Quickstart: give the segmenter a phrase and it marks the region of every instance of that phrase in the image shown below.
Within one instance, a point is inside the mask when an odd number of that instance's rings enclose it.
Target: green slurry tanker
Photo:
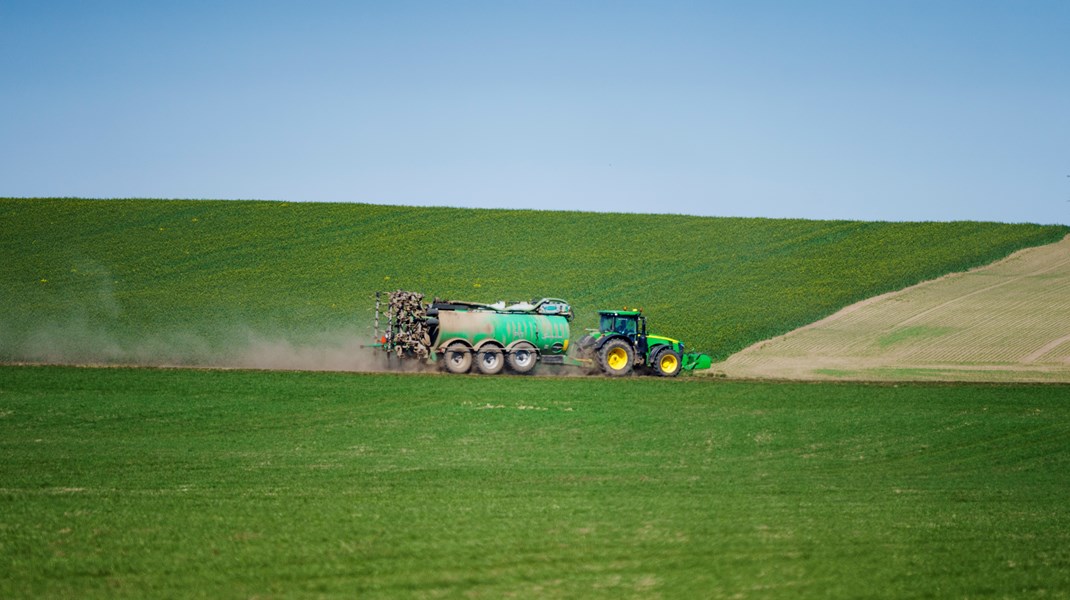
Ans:
[[[383,293],[376,293],[375,327],[376,347],[383,349],[389,358],[416,359],[440,364],[450,373],[467,373],[474,367],[478,372],[489,375],[501,373],[506,367],[514,373],[529,373],[540,363],[600,370],[611,376],[627,375],[636,370],[674,377],[684,370],[710,368],[710,356],[698,353],[685,353],[683,342],[647,333],[645,317],[638,311],[600,311],[600,328],[587,331],[570,353],[570,323],[573,317],[571,306],[562,299],[546,298],[530,302],[487,304],[441,300],[425,303],[423,294],[399,290],[387,294],[387,306],[383,307]]]

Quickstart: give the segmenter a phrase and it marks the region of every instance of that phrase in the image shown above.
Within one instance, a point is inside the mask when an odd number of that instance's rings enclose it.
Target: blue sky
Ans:
[[[1070,2],[1037,0],[774,2],[210,2],[0,1],[0,196],[238,198],[834,219],[901,220],[987,220],[1070,224]]]

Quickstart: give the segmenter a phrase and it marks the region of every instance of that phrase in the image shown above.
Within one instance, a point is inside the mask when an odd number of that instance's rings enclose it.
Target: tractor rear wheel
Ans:
[[[523,374],[531,371],[537,365],[538,356],[535,348],[530,344],[522,342],[513,346],[512,350],[507,357],[507,362],[510,369],[517,373]]]
[[[632,371],[634,358],[634,353],[630,344],[622,339],[613,339],[606,343],[602,348],[599,354],[599,363],[603,371],[610,376],[623,376],[628,374]]]
[[[467,373],[470,369],[472,365],[472,356],[471,351],[468,347],[461,343],[455,343],[448,346],[444,354],[444,363],[445,367],[450,373],[459,374]]]
[[[651,365],[656,373],[661,376],[668,377],[672,377],[677,375],[681,372],[682,363],[679,354],[672,350],[671,348],[665,347],[655,353]]]
[[[478,352],[476,358],[476,364],[478,369],[482,374],[489,375],[494,375],[500,373],[504,367],[505,363],[504,356],[502,349],[496,346],[488,346]]]

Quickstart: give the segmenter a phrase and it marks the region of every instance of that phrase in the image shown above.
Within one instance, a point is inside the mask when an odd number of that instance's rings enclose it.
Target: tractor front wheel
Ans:
[[[667,347],[660,350],[655,354],[651,363],[654,370],[658,375],[666,377],[672,377],[679,374],[681,370],[682,364],[679,354]]]
[[[628,374],[632,371],[634,358],[633,350],[630,344],[624,340],[620,339],[614,339],[606,343],[602,348],[599,354],[599,363],[603,371],[610,376],[623,376]]]

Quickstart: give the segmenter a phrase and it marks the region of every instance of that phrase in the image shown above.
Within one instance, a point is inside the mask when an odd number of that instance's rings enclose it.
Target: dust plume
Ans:
[[[0,298],[0,364],[45,364],[99,366],[137,366],[364,372],[397,371],[413,372],[438,371],[438,366],[419,360],[388,359],[388,354],[372,346],[375,336],[371,323],[354,324],[358,317],[333,327],[323,323],[304,328],[285,322],[249,324],[211,311],[184,317],[171,316],[166,322],[157,322],[124,304],[124,298],[116,293],[113,275],[102,264],[83,260],[77,264],[80,287],[64,289],[61,285],[37,294],[37,302],[15,302],[13,298]],[[552,365],[539,365],[539,376],[581,376],[587,374],[584,370]]]
[[[120,365],[340,371],[366,371],[395,370],[399,361],[386,361],[386,354],[369,346],[375,337],[370,323],[353,324],[359,317],[334,325],[321,322],[305,328],[291,322],[254,322],[220,313],[220,308],[159,322],[148,315],[168,313],[142,310],[152,296],[120,295],[115,285],[120,279],[103,263],[84,257],[71,257],[72,268],[64,283],[43,278],[32,286],[0,286],[0,363],[37,363],[75,365]]]
[[[0,362],[81,365],[112,365],[178,367],[193,367],[366,372],[393,369],[398,361],[388,364],[384,353],[367,345],[370,335],[355,328],[313,334],[289,335],[265,333],[251,327],[236,327],[229,331],[213,330],[211,334],[195,331],[166,331],[140,336],[117,334],[104,324],[81,318],[49,321],[19,334],[10,325],[0,324]]]

